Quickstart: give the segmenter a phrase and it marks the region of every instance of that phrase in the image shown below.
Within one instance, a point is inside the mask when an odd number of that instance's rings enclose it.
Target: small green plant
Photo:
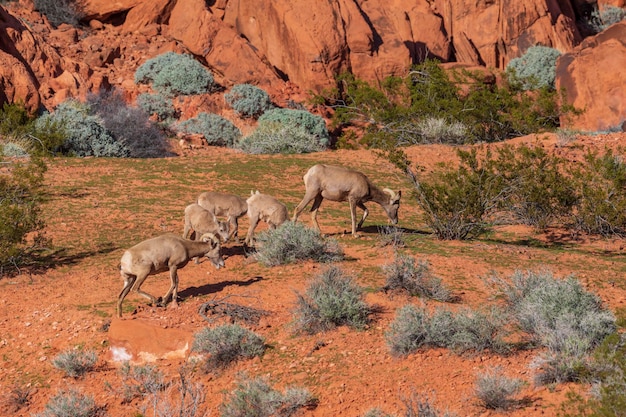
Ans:
[[[298,412],[301,408],[317,406],[317,400],[306,388],[291,387],[286,389],[284,393],[272,388],[266,379],[260,378],[250,379],[243,377],[237,384],[237,388],[228,395],[225,401],[220,407],[220,417],[268,417],[275,416],[288,417],[293,415]]]
[[[88,395],[83,394],[76,389],[72,389],[66,390],[62,390],[47,403],[43,412],[36,415],[38,417],[96,417],[102,415],[102,409],[97,406],[93,397]]]
[[[519,379],[510,378],[505,375],[501,367],[495,367],[478,374],[475,383],[475,394],[482,406],[488,409],[501,410],[507,410],[516,404],[514,396],[519,394],[524,383]]]
[[[330,144],[330,137],[324,119],[307,111],[278,108],[267,110],[258,120],[260,124],[271,122],[276,122],[285,125],[289,125],[298,126],[310,134],[316,137],[318,142],[321,146],[326,147]]]
[[[210,114],[202,112],[195,117],[178,123],[176,129],[182,132],[202,134],[209,145],[218,146],[231,146],[238,141],[241,135],[240,130],[230,121],[216,114]]]
[[[236,113],[242,117],[257,118],[272,107],[272,104],[269,96],[265,90],[250,84],[237,84],[229,92],[224,95],[226,102],[234,109]]]
[[[553,48],[538,45],[528,48],[521,57],[512,59],[507,66],[507,71],[515,78],[520,80],[524,89],[535,89],[545,87],[554,89],[556,74],[556,62],[561,53],[557,50]]]
[[[326,149],[320,142],[318,137],[310,133],[303,127],[293,124],[284,124],[273,121],[259,122],[256,130],[249,135],[243,138],[237,143],[237,147],[247,153],[254,154],[275,154],[279,153],[286,154],[307,153],[321,151]]]
[[[81,10],[76,1],[70,0],[34,0],[35,10],[45,15],[53,26],[56,27],[64,23],[74,26],[78,25],[79,22],[83,15]]]
[[[210,355],[207,360],[206,365],[208,370],[225,368],[235,361],[241,358],[252,358],[256,356],[261,356],[265,350],[265,346],[264,339],[253,332],[244,328],[237,324],[221,325],[214,328],[206,328],[195,334],[192,349],[197,352],[206,353]]]
[[[309,284],[304,295],[297,293],[297,304],[294,314],[294,326],[296,331],[313,334],[333,328],[337,326],[346,325],[354,328],[361,329],[369,322],[370,308],[363,299],[363,290],[337,266],[331,266],[313,279]]]
[[[188,95],[209,93],[213,89],[214,83],[213,75],[199,62],[189,55],[172,52],[168,52],[148,60],[137,69],[134,76],[134,80],[136,84],[152,84],[152,88],[158,92],[169,97],[173,97],[179,95]]]
[[[281,265],[306,260],[314,260],[320,262],[329,262],[343,259],[343,253],[336,240],[322,237],[318,230],[309,228],[302,223],[287,221],[275,229],[268,229],[256,235],[256,243],[257,251],[255,256],[258,261],[268,266]]]
[[[453,300],[451,293],[443,284],[441,279],[432,275],[429,265],[426,261],[420,261],[417,265],[413,257],[396,253],[393,262],[382,267],[383,271],[386,276],[385,290],[402,290],[408,292],[409,295],[429,298],[440,301],[448,302]]]
[[[59,354],[51,361],[54,367],[63,371],[70,377],[77,378],[82,376],[93,369],[97,361],[97,354],[92,351],[84,351],[80,349],[70,349]]]
[[[124,403],[130,403],[135,397],[142,397],[155,396],[159,392],[167,388],[167,383],[165,383],[163,374],[159,369],[154,366],[149,364],[140,366],[131,366],[129,362],[124,362],[120,368],[120,373],[123,382],[121,396],[122,394]]]
[[[23,386],[16,383],[15,385],[8,395],[7,404],[11,410],[14,413],[29,405],[33,391],[29,386]]]
[[[156,115],[159,121],[167,125],[168,125],[178,118],[178,114],[170,98],[168,98],[161,94],[156,94],[142,93],[137,98],[137,103],[141,109],[143,109],[149,116]]]

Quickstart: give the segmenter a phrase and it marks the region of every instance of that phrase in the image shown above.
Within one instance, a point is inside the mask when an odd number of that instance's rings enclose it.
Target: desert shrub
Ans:
[[[37,248],[39,244],[43,242],[41,232],[45,226],[41,216],[41,205],[44,193],[43,186],[44,177],[47,167],[43,161],[36,156],[22,161],[13,161],[0,175],[0,278],[4,273],[6,267],[10,265],[17,267],[26,262],[32,250]],[[32,241],[27,239],[28,234],[34,234]]]
[[[534,89],[543,87],[554,88],[556,75],[556,62],[561,53],[556,49],[539,45],[528,48],[524,54],[520,57],[512,59],[507,65],[507,70],[522,81],[523,88],[528,89]]]
[[[604,5],[601,9],[595,8],[584,22],[584,26],[590,30],[594,34],[602,32],[610,26],[626,18],[626,9],[624,8],[611,5]]]
[[[30,116],[24,106],[17,103],[7,103],[5,102],[0,110],[0,136],[22,136],[28,132],[29,126],[35,118]]]
[[[583,167],[576,170],[573,176],[578,180],[576,185],[579,198],[574,217],[574,227],[586,233],[608,236],[626,236],[626,165],[620,155],[615,155],[610,149],[602,155],[590,152],[585,155],[585,162]]]
[[[5,156],[22,157],[32,154],[37,155],[44,155],[54,152],[65,140],[63,132],[55,126],[46,126],[46,130],[38,130],[36,127],[36,117],[29,114],[22,104],[16,103],[11,104],[5,102],[0,110],[0,137],[4,137],[0,144],[4,148],[3,152]]]
[[[509,280],[494,276],[492,280],[498,292],[503,295],[519,327],[530,336],[531,341],[547,348],[547,352],[535,360],[535,366],[540,370],[536,380],[541,383],[575,381],[587,366],[587,355],[602,342],[604,338],[615,331],[615,317],[610,311],[604,308],[598,296],[585,290],[580,283],[572,277],[565,279],[557,279],[549,271],[527,272],[516,271]]]
[[[409,396],[401,398],[404,407],[404,411],[401,415],[405,417],[452,417],[456,415],[448,412],[441,412],[434,406],[431,398],[426,394],[422,394],[414,392]],[[397,417],[393,414],[389,414],[384,412],[378,408],[374,408],[367,411],[362,417]]]
[[[297,293],[297,304],[294,314],[294,326],[298,332],[313,334],[339,326],[344,325],[359,329],[363,328],[368,322],[371,309],[363,300],[363,291],[354,281],[351,277],[346,275],[339,267],[331,266],[313,279],[309,284],[304,295]]]
[[[70,377],[77,378],[82,376],[93,369],[98,359],[97,354],[93,351],[84,351],[80,349],[72,349],[60,353],[51,361],[54,367],[63,371]]]
[[[75,389],[62,390],[48,401],[43,412],[35,415],[38,417],[96,417],[102,415],[101,408],[97,407],[93,397],[82,393]]]
[[[436,143],[459,144],[467,143],[469,132],[468,128],[461,122],[457,121],[451,122],[442,117],[429,116],[419,120],[416,125],[418,136],[420,140],[420,143]]]
[[[156,115],[159,121],[165,124],[171,124],[178,117],[178,113],[175,108],[171,100],[161,94],[154,94],[142,93],[137,98],[137,103],[141,109],[143,109],[149,116]]]
[[[489,369],[484,372],[477,375],[474,388],[475,394],[482,406],[488,409],[501,410],[509,410],[516,402],[513,397],[519,393],[524,383],[519,379],[507,377],[500,366],[493,368]]]
[[[316,405],[317,401],[306,388],[289,387],[283,393],[271,387],[267,380],[263,378],[258,378],[250,379],[245,377],[237,382],[237,388],[228,395],[225,401],[220,407],[220,417],[268,417],[273,416],[288,417],[295,414],[299,409]]]
[[[385,333],[386,341],[393,355],[407,355],[423,347],[446,347],[461,352],[472,350],[477,351],[488,349],[498,352],[504,351],[506,346],[503,340],[505,316],[499,310],[492,310],[486,313],[464,309],[455,314],[445,309],[437,309],[432,315],[428,314],[424,308],[419,308],[412,305],[407,305],[397,310],[395,318]]]
[[[208,93],[212,90],[214,83],[213,75],[199,62],[189,55],[171,52],[167,52],[163,54],[148,60],[137,69],[134,76],[134,80],[136,84],[148,84],[152,83],[152,88],[158,92],[168,96],[187,95]]]
[[[214,369],[225,368],[233,362],[241,358],[251,358],[262,355],[265,349],[264,339],[253,332],[244,328],[237,324],[221,325],[214,328],[206,328],[195,334],[192,350],[203,353],[210,354],[206,364],[209,370]]]
[[[235,111],[239,115],[243,117],[257,118],[272,107],[272,104],[269,96],[265,90],[250,84],[237,84],[229,92],[224,95],[226,101]]]
[[[34,6],[37,11],[45,15],[53,26],[57,27],[63,23],[64,23],[74,26],[78,25],[79,21],[83,17],[79,5],[73,0],[34,0]]]
[[[549,154],[540,146],[529,147],[525,145],[515,146],[505,146],[498,149],[497,156],[493,161],[494,169],[503,178],[505,198],[501,199],[501,208],[511,215],[517,222],[543,229],[551,225],[553,221],[566,218],[570,216],[578,198],[572,177],[564,172],[564,160]]]
[[[102,92],[97,95],[90,95],[87,100],[88,112],[101,118],[103,127],[120,143],[128,149],[130,157],[139,158],[161,157],[169,154],[169,143],[161,130],[149,119],[148,114],[141,109],[136,107],[128,106],[121,94],[116,91]]]
[[[60,104],[53,113],[47,113],[38,118],[35,126],[42,130],[46,126],[62,126],[63,130],[67,135],[64,143],[60,146],[59,151],[64,154],[69,154],[81,157],[89,156],[102,157],[130,157],[130,150],[120,141],[115,138],[103,125],[102,119],[98,116],[90,114],[90,109],[88,105],[74,100],[69,100]]]
[[[461,160],[458,168],[440,168],[432,174],[429,179],[419,181],[413,176],[414,183],[417,193],[417,203],[422,208],[424,221],[430,227],[437,238],[446,240],[457,239],[461,240],[476,237],[488,230],[489,224],[488,216],[503,198],[502,191],[503,185],[502,178],[493,171],[491,152],[487,152],[484,158],[480,161],[475,148],[468,152],[459,150],[458,154]]]
[[[240,130],[230,121],[216,114],[210,114],[202,112],[195,117],[178,123],[177,128],[181,132],[202,134],[209,145],[218,146],[232,146],[238,140],[241,135]]]
[[[395,225],[387,225],[378,227],[379,239],[379,245],[383,247],[387,246],[391,246],[396,249],[398,248],[405,247],[406,245],[403,229]]]
[[[325,147],[329,145],[330,141],[330,137],[324,119],[307,111],[301,110],[297,110],[278,108],[267,110],[258,120],[260,124],[271,122],[276,122],[285,125],[293,125],[301,127],[310,134],[316,137],[320,145]]]
[[[10,158],[26,158],[30,156],[30,142],[21,140],[11,139],[4,139],[0,144],[0,154]]]
[[[122,386],[121,393],[124,403],[128,403],[137,397],[145,397],[151,395],[156,395],[157,392],[164,390],[167,386],[162,372],[156,367],[152,365],[132,366],[128,362],[124,362],[120,368],[119,372],[122,379]]]
[[[441,301],[451,301],[453,298],[449,290],[443,284],[441,279],[432,275],[429,265],[426,261],[421,261],[416,264],[415,259],[407,255],[400,255],[396,253],[393,262],[382,267],[386,277],[385,290],[403,290],[414,296],[419,296],[433,299]]]
[[[343,259],[343,253],[336,240],[323,237],[318,230],[307,227],[303,223],[287,221],[275,229],[270,229],[263,231],[256,236],[256,243],[257,251],[255,256],[258,261],[268,266],[281,265],[306,260],[314,260],[320,262],[329,262]]]
[[[315,152],[324,150],[325,147],[321,144],[318,137],[310,133],[303,127],[293,124],[284,124],[273,121],[260,121],[256,129],[249,135],[241,139],[236,146],[240,149],[247,153],[254,154],[291,154]]]

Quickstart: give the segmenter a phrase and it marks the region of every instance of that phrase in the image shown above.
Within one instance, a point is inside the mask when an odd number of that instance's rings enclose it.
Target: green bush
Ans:
[[[343,259],[343,253],[336,240],[323,237],[318,230],[306,227],[303,223],[287,221],[275,229],[268,229],[256,235],[256,245],[257,251],[255,256],[258,261],[268,266],[281,265],[306,260],[314,260],[320,262],[329,262]]]
[[[344,325],[359,329],[363,328],[368,322],[371,309],[363,300],[363,291],[354,281],[351,277],[347,276],[339,267],[331,266],[313,279],[309,284],[304,295],[297,294],[297,306],[294,312],[294,325],[297,331],[313,334],[339,326]]]
[[[616,328],[614,315],[608,310],[604,308],[599,297],[585,290],[580,283],[572,277],[563,280],[555,278],[549,271],[527,272],[516,271],[508,280],[494,275],[491,279],[497,291],[503,295],[519,328],[528,334],[532,342],[547,348],[547,352],[536,359],[536,367],[540,370],[536,380],[540,383],[563,382],[577,380],[587,367],[587,355],[602,342],[604,338],[614,332]]]
[[[93,351],[85,351],[78,349],[73,349],[71,350],[65,351],[57,355],[52,361],[54,367],[63,371],[70,377],[77,378],[82,376],[93,369],[98,359],[97,354]]]
[[[180,132],[202,134],[209,145],[216,146],[233,146],[237,141],[241,135],[240,130],[230,121],[218,115],[205,113],[198,113],[196,117],[178,123],[177,128]]]
[[[16,267],[26,262],[31,250],[37,247],[42,241],[42,235],[38,233],[44,228],[44,223],[41,217],[41,205],[44,193],[43,187],[44,175],[47,169],[45,163],[36,156],[22,161],[15,161],[8,165],[6,170],[0,174],[0,277],[4,274],[6,266],[12,265]],[[27,235],[34,232],[35,236],[32,241],[26,241]]]
[[[128,106],[120,92],[112,91],[89,96],[86,103],[89,113],[99,117],[104,128],[118,142],[122,144],[128,149],[130,157],[141,158],[162,157],[170,154],[169,142],[161,130],[149,119],[148,114],[139,108]]]
[[[243,138],[237,143],[237,147],[247,153],[254,154],[291,154],[317,152],[326,149],[320,142],[317,136],[310,133],[303,127],[297,125],[266,121],[259,123],[256,130],[249,135]]]
[[[267,92],[260,88],[249,84],[237,84],[229,92],[224,95],[226,101],[235,111],[239,115],[243,117],[257,118],[272,107],[271,100]]]
[[[530,90],[545,87],[554,89],[555,85],[556,71],[556,61],[561,54],[557,49],[543,46],[537,45],[529,48],[526,51],[521,57],[512,59],[507,65],[507,71],[520,80],[524,89]]]
[[[588,28],[592,34],[596,34],[602,32],[610,26],[623,20],[626,16],[626,9],[624,8],[611,5],[604,5],[600,11],[597,7],[594,9],[584,23],[586,28]]]
[[[316,137],[320,145],[324,147],[328,146],[330,142],[330,137],[324,119],[307,111],[278,108],[267,110],[258,120],[260,124],[271,122],[276,122],[288,126],[298,126],[302,128],[310,134]]]
[[[262,378],[256,378],[252,379],[244,379],[237,382],[237,388],[228,395],[225,401],[220,407],[220,417],[269,417],[273,416],[288,417],[294,415],[300,408],[315,406],[318,402],[307,389],[295,387],[288,388],[282,393],[272,388],[266,379]]]
[[[519,393],[524,383],[522,380],[515,378],[510,378],[505,375],[502,368],[498,366],[493,368],[489,369],[482,373],[478,374],[475,384],[475,394],[482,406],[488,409],[501,410],[506,411],[517,403],[513,397]]]
[[[442,117],[431,116],[421,119],[416,123],[416,127],[419,140],[419,143],[435,143],[458,144],[463,144],[467,142],[469,135],[469,130],[464,123],[457,121],[450,122]]]
[[[179,54],[172,52],[166,52],[166,53],[148,60],[137,69],[134,76],[134,80],[136,84],[148,84],[152,83],[152,88],[158,92],[170,97],[180,95],[188,95],[209,93],[212,89],[214,85],[214,79],[212,74],[200,63],[191,56],[184,54]]]
[[[421,261],[416,265],[414,257],[396,254],[393,262],[382,267],[383,271],[386,276],[385,290],[402,290],[408,292],[408,295],[424,297],[441,301],[448,302],[453,300],[451,293],[443,284],[441,279],[432,275],[427,261]]]
[[[208,370],[224,368],[240,358],[251,358],[262,355],[265,349],[264,339],[253,332],[242,327],[236,324],[229,324],[216,327],[212,329],[206,328],[195,334],[192,349],[193,351],[210,354],[206,364]]]
[[[161,94],[154,94],[142,93],[137,98],[137,103],[141,109],[143,109],[149,116],[156,115],[159,121],[167,125],[168,125],[178,118],[178,114],[171,100]]]
[[[577,179],[576,185],[579,198],[574,217],[574,225],[577,229],[587,233],[605,236],[626,236],[626,165],[620,155],[614,155],[611,150],[607,150],[602,156],[592,152],[586,153],[584,167],[574,170],[573,177]]]
[[[34,0],[34,6],[37,11],[45,15],[53,26],[56,27],[64,23],[74,26],[78,25],[79,22],[83,15],[76,1],[72,0]]]
[[[63,390],[49,400],[42,413],[36,414],[37,417],[96,417],[101,415],[102,409],[96,406],[95,402],[92,396],[86,395],[81,393],[75,389],[70,389],[68,391]]]
[[[0,110],[0,137],[4,137],[1,144],[4,148],[3,152],[5,156],[13,156],[20,157],[33,154],[42,156],[54,152],[65,140],[63,132],[55,126],[46,126],[45,130],[38,130],[36,126],[36,117],[29,114],[23,105],[15,103],[11,104],[5,102]]]
[[[407,355],[423,347],[444,347],[453,349],[460,352],[490,350],[500,353],[506,349],[506,345],[502,340],[505,333],[504,325],[506,318],[500,310],[493,309],[486,313],[464,309],[454,314],[445,309],[437,309],[432,315],[428,314],[424,308],[418,308],[412,305],[406,305],[397,311],[395,318],[385,333],[385,338],[393,355]]]
[[[120,141],[114,138],[110,132],[104,127],[102,119],[98,116],[90,114],[90,109],[88,105],[74,100],[69,100],[60,104],[53,113],[47,113],[38,118],[35,126],[43,131],[46,126],[61,126],[66,134],[66,139],[59,149],[60,153],[83,157],[87,156],[104,157],[130,157],[130,150]]]

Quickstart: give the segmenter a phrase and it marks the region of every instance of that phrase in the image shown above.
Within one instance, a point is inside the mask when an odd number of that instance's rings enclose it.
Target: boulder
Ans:
[[[557,60],[556,79],[556,88],[565,90],[565,102],[583,111],[582,115],[564,117],[561,121],[562,127],[587,131],[601,131],[619,127],[626,119],[626,60],[626,20],[613,25],[598,35],[586,39],[576,48],[569,52],[564,54]]]

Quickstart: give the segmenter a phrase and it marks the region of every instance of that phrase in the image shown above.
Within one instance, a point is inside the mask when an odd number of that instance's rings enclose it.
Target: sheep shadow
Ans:
[[[179,298],[183,300],[190,297],[201,296],[220,292],[229,286],[234,286],[245,287],[261,281],[265,278],[260,276],[256,276],[244,281],[238,281],[228,280],[212,284],[208,284],[197,287],[194,286],[186,288],[178,293]]]

